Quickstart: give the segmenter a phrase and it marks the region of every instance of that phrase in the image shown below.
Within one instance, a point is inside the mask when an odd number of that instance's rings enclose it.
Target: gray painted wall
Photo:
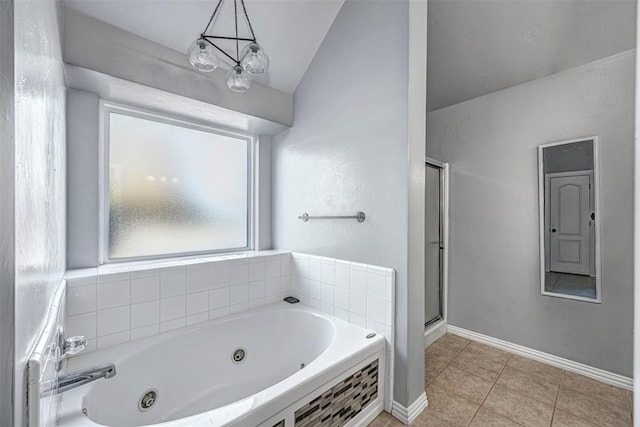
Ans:
[[[15,130],[15,249],[16,253],[15,302],[15,425],[21,425],[23,416],[24,376],[25,362],[41,330],[52,300],[52,296],[64,273],[65,261],[65,86],[59,27],[59,4],[54,1],[25,1],[15,2],[15,121],[18,125]]]
[[[256,216],[258,219],[256,230],[256,245],[255,249],[260,250],[272,249],[272,208],[271,204],[272,196],[272,135],[259,135],[257,146],[257,169],[258,178],[257,182],[258,194],[257,207],[258,211]]]
[[[423,408],[427,404],[424,386],[425,370],[424,338],[425,308],[425,220],[426,174],[425,164],[426,148],[427,84],[427,2],[409,1],[408,80],[408,103],[407,128],[408,132],[407,175],[408,193],[407,216],[408,220],[407,229],[407,288],[400,293],[396,290],[397,299],[396,309],[407,323],[406,328],[406,336],[402,336],[397,345],[406,345],[407,361],[397,370],[407,376],[406,381],[408,402],[403,405],[419,404],[418,408]]]
[[[634,134],[635,138],[634,169],[634,246],[635,254],[640,253],[640,84],[636,84],[635,89],[635,115],[634,126],[635,130]],[[638,371],[640,364],[640,310],[635,309],[634,312],[634,351],[633,360],[635,368],[634,377],[633,402],[632,407],[633,413],[638,414],[640,410],[640,375]],[[634,299],[635,307],[640,307],[640,262],[634,261]],[[636,9],[636,46],[640,46],[640,12],[640,8]],[[635,74],[636,82],[640,82],[640,56],[636,55],[635,67],[636,65]]]
[[[633,318],[633,163],[634,50],[613,57],[429,113],[427,147],[428,156],[451,163],[450,222],[449,321],[455,325],[626,376],[632,376]],[[540,295],[539,260],[537,145],[593,135],[600,136],[601,251],[602,257],[602,305]]]
[[[99,126],[98,122],[99,114],[99,99],[96,94],[71,89],[67,91],[67,254],[67,268],[92,267],[99,265]]]
[[[0,426],[13,426],[14,351],[14,323],[15,247],[14,180],[15,173],[14,116],[14,1],[0,1],[0,184],[0,332]]]
[[[408,226],[408,29],[408,2],[384,1],[363,2],[347,0],[343,6],[294,95],[295,123],[293,128],[274,136],[273,143],[273,247],[394,268],[397,272],[396,301],[396,353],[394,399],[404,405],[411,403],[424,391],[421,350],[416,358],[408,354],[408,282],[407,278]],[[304,212],[314,215],[353,214],[361,210],[368,216],[364,223],[346,220],[331,220],[303,222],[296,218]],[[421,340],[423,328],[418,325]],[[385,60],[378,61],[383,51]]]

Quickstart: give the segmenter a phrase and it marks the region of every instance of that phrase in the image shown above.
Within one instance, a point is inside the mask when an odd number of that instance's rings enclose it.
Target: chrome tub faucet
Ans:
[[[109,363],[59,376],[51,380],[42,383],[40,389],[40,398],[45,397],[70,390],[103,378],[106,379],[116,376],[116,369],[114,363]],[[87,343],[86,337],[82,336],[65,337],[65,331],[63,326],[59,326],[56,335],[54,343],[51,348],[51,353],[55,362],[55,366],[56,372],[60,372],[63,367],[63,362],[66,357],[77,354],[85,350]]]
[[[46,397],[55,394],[62,393],[103,378],[106,379],[114,377],[116,374],[115,364],[111,363],[83,370],[78,371],[63,375],[55,379],[45,382],[41,386],[41,397]]]

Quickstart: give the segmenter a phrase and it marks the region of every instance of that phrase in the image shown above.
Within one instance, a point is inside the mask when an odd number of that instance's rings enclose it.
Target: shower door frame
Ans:
[[[439,161],[429,157],[425,157],[425,168],[429,166],[439,168],[441,173],[440,192],[442,198],[441,203],[441,216],[442,237],[441,245],[442,247],[441,272],[441,319],[427,325],[425,320],[425,348],[445,333],[448,322],[448,311],[447,307],[448,297],[448,285],[449,245],[449,163]]]

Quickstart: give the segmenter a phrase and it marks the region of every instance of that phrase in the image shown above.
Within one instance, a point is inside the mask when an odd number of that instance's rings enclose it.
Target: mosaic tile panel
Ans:
[[[378,397],[378,360],[375,360],[357,372],[351,375],[295,412],[295,427],[304,427],[318,426],[323,427],[342,427],[357,415],[371,402]]]

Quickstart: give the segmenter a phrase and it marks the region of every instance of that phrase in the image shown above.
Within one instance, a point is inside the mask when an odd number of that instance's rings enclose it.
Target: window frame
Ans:
[[[223,128],[213,123],[203,122],[186,117],[182,117],[145,108],[139,108],[100,99],[99,112],[99,240],[99,265],[117,263],[168,259],[175,258],[192,258],[201,256],[221,254],[252,250],[255,245],[255,234],[257,205],[256,164],[256,150],[257,136]],[[111,258],[109,251],[109,229],[110,207],[109,189],[110,179],[109,173],[110,149],[110,121],[111,113],[121,114],[127,116],[214,134],[246,140],[247,147],[247,246],[241,247],[202,251],[182,252],[144,256],[116,258]]]

